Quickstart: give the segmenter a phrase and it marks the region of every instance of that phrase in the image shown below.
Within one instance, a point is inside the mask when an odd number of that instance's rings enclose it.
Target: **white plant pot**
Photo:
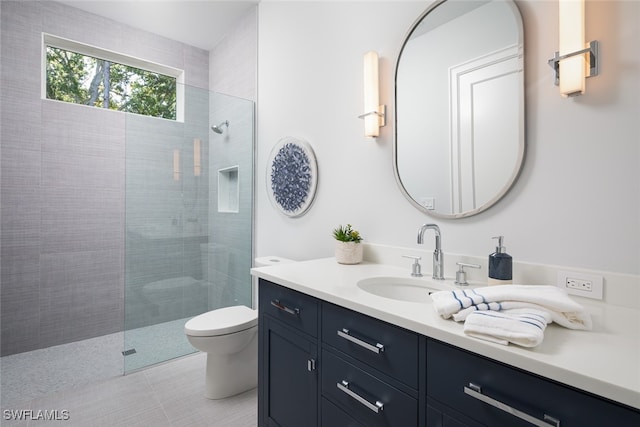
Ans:
[[[341,264],[357,264],[363,261],[363,246],[361,243],[336,241],[335,252],[335,257],[337,262]]]

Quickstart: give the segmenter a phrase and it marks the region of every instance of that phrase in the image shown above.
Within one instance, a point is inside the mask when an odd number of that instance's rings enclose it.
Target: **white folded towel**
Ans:
[[[538,310],[530,309],[516,309],[501,311],[476,311],[468,315],[464,324],[464,331],[467,335],[497,343],[507,346],[510,342],[525,347],[534,347],[540,344],[543,340],[547,323],[551,321],[549,313],[543,310]]]
[[[527,308],[547,311],[550,315],[552,320],[562,326],[572,329],[590,330],[592,326],[591,318],[581,305],[569,298],[565,291],[555,286],[539,285],[502,285],[470,289],[458,289],[451,291],[441,291],[431,294],[433,305],[437,313],[444,318],[449,318],[453,316],[455,321],[464,321],[472,311],[499,311],[520,308]]]

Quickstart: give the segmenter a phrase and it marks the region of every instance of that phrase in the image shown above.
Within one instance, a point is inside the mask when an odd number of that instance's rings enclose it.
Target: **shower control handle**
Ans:
[[[280,303],[280,301],[276,299],[271,301],[271,305],[284,312],[295,316],[299,316],[300,314],[300,309],[298,308],[290,308]]]

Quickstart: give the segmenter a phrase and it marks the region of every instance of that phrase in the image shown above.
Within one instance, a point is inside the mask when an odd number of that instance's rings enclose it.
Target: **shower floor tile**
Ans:
[[[0,358],[0,401],[2,408],[24,403],[49,394],[115,377],[173,358],[185,355],[196,351],[189,344],[184,333],[184,325],[188,318],[117,333],[4,357]],[[122,351],[126,348],[136,348],[136,353],[123,357]]]
[[[122,332],[99,337],[8,356],[0,357],[0,370],[1,386],[0,393],[2,408],[23,403],[54,392],[104,379],[122,375],[124,371],[122,354],[123,338]]]

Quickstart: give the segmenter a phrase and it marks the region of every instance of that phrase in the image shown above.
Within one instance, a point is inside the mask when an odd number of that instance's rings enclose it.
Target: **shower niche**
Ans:
[[[223,213],[239,213],[239,196],[240,192],[239,187],[239,168],[238,165],[218,170],[218,212]]]

